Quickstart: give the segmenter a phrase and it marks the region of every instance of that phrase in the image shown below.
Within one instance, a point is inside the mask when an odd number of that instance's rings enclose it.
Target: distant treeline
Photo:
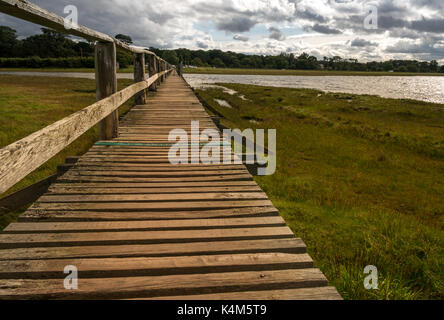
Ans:
[[[306,53],[295,55],[292,53],[282,53],[276,56],[250,55],[232,52],[224,52],[220,50],[199,50],[195,51],[186,49],[166,50],[151,48],[151,50],[171,63],[175,64],[179,61],[183,61],[185,65],[200,67],[235,68],[268,69],[320,70],[353,71],[373,71],[420,72],[426,73],[433,72],[444,72],[444,66],[439,66],[436,60],[428,62],[424,61],[406,60],[393,60],[382,62],[375,62],[361,63],[355,59],[344,59],[338,56],[332,57],[325,57],[321,60]]]
[[[285,53],[275,56],[253,55],[231,52],[224,52],[220,50],[190,50],[186,49],[166,50],[150,48],[155,53],[175,66],[181,61],[186,65],[199,67],[236,68],[267,69],[323,70],[348,71],[387,71],[420,73],[440,72],[444,73],[444,66],[439,66],[437,61],[393,60],[382,62],[373,62],[361,63],[355,59],[345,59],[338,56],[319,59],[306,53],[296,55],[292,53]],[[88,68],[93,66],[94,48],[94,43],[81,41],[77,42],[72,40],[63,34],[46,28],[42,28],[42,34],[34,35],[22,40],[18,39],[15,30],[5,26],[0,26],[0,57],[13,59],[0,59],[0,67],[26,67],[30,68],[51,67],[83,67]],[[125,68],[133,64],[132,54],[118,49],[117,59],[121,68]],[[132,39],[128,36],[120,34],[115,37],[128,44],[132,44]]]
[[[0,26],[0,67],[17,67],[36,68],[49,67],[72,68],[94,68],[94,43],[82,41],[78,42],[72,40],[64,34],[49,29],[43,28],[41,34],[31,36],[22,40],[18,39],[17,35],[15,30],[6,26]],[[122,50],[118,50],[117,55],[117,59],[121,68],[127,67],[133,63],[133,58],[131,53]],[[128,43],[128,37],[121,35],[116,35],[117,38]]]

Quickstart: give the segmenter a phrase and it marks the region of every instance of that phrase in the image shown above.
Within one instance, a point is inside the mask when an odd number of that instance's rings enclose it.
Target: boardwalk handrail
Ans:
[[[56,155],[93,126],[99,123],[99,129],[100,139],[105,140],[117,137],[118,121],[118,108],[135,95],[135,104],[146,104],[146,89],[156,88],[173,69],[170,64],[150,51],[127,45],[107,35],[82,26],[67,31],[64,27],[64,19],[25,0],[0,0],[0,11],[7,14],[60,31],[91,40],[97,41],[95,51],[96,90],[97,102],[22,139],[0,150],[0,195]],[[134,84],[122,90],[117,93],[117,77],[116,46],[134,53]],[[145,54],[150,56],[149,65],[149,80],[145,75]]]

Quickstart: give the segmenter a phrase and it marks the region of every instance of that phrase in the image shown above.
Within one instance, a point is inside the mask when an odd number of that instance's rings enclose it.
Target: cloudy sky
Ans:
[[[121,33],[130,35],[137,45],[166,48],[217,49],[259,54],[278,54],[282,52],[292,52],[298,54],[304,51],[319,57],[337,55],[362,61],[398,58],[425,60],[435,59],[444,65],[444,0],[262,0],[117,0],[32,0],[38,5],[62,16],[66,5],[74,5],[78,8],[80,24],[111,35]],[[7,25],[16,29],[21,37],[39,32],[38,26],[0,14],[0,25]],[[363,26],[365,21],[369,22],[370,8],[377,9],[377,29],[370,29]],[[371,21],[370,25],[375,27],[375,21]]]

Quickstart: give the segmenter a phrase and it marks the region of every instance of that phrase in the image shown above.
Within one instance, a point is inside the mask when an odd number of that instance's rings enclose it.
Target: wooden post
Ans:
[[[163,61],[162,64],[162,71],[165,71],[166,69],[166,61]],[[163,83],[166,79],[166,76],[164,73],[163,78]]]
[[[157,71],[158,73],[162,71],[161,68],[161,63],[160,59],[158,59],[156,58]],[[157,82],[157,86],[160,86],[162,81],[161,77],[159,77]]]
[[[160,71],[164,71],[164,62],[162,61],[160,61]],[[161,77],[161,82],[164,82],[165,79],[163,74]]]
[[[154,76],[157,72],[157,66],[156,57],[153,55],[149,55],[149,68],[148,73],[149,71],[149,77],[150,77]],[[157,91],[157,81],[153,83],[149,88],[150,91]]]
[[[145,54],[143,53],[136,53],[138,54],[134,54],[134,82],[139,82],[145,80]],[[135,95],[135,105],[142,105],[146,104],[146,91],[144,90]]]
[[[96,89],[96,99],[99,101],[117,92],[117,76],[116,71],[117,67],[116,58],[116,47],[114,42],[97,42],[95,50],[95,67]],[[117,109],[99,123],[99,140],[109,140],[117,137],[118,135],[119,118]]]
[[[178,70],[179,76],[182,76],[183,74],[183,64],[182,60],[179,64],[179,66]]]

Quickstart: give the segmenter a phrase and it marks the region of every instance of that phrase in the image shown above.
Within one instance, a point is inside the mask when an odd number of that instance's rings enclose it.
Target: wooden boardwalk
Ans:
[[[199,120],[201,130],[216,127],[188,85],[174,73],[148,100],[148,104],[134,107],[121,121],[118,138],[95,145],[24,214],[0,234],[0,299],[341,299],[335,288],[327,286],[327,280],[320,270],[313,268],[313,263],[302,240],[296,239],[266,195],[254,181],[244,165],[185,165],[173,166],[168,159],[168,135],[171,129],[182,128],[189,131],[191,120]],[[66,290],[64,286],[64,268],[69,265],[77,267],[79,273],[78,290]]]

